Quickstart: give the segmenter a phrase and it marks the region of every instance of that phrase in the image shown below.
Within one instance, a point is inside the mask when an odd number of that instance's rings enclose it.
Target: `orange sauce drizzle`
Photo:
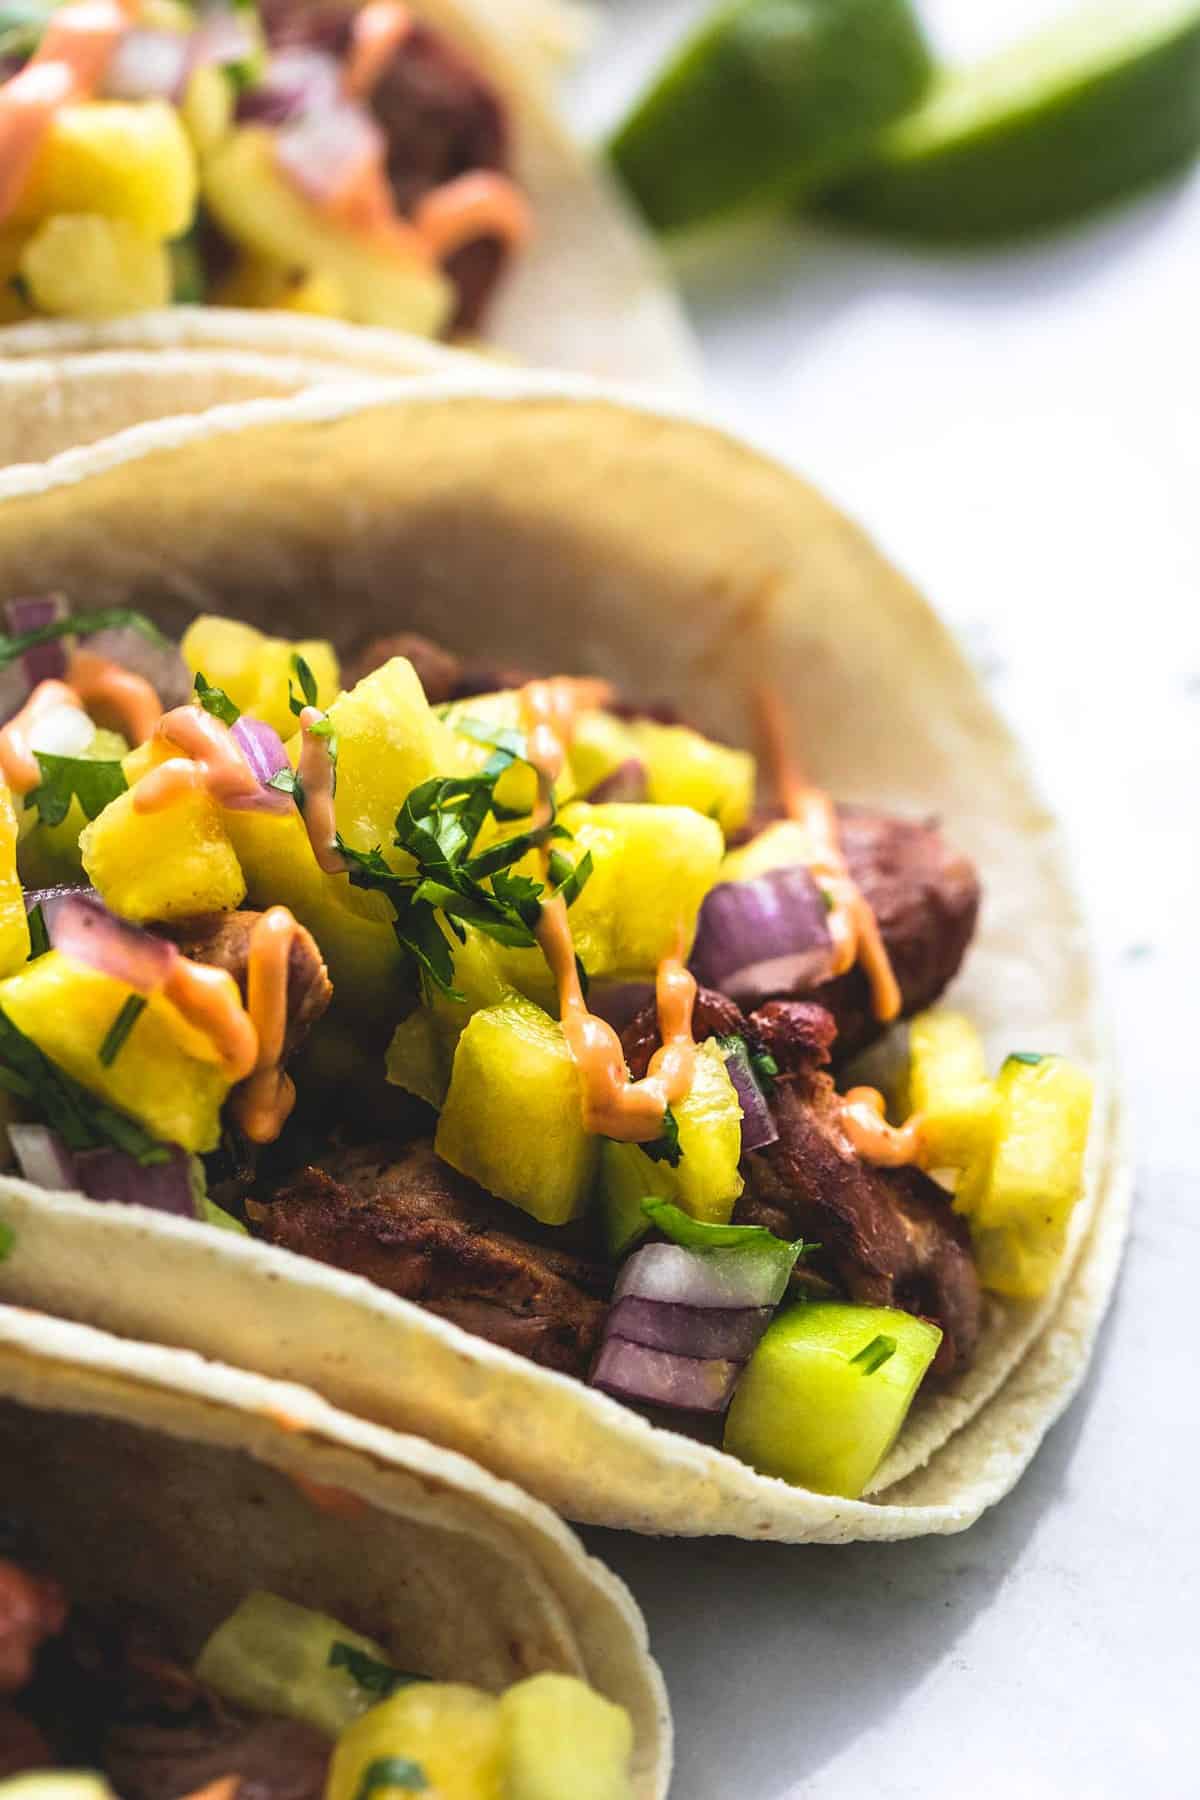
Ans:
[[[181,757],[173,757],[147,772],[133,788],[133,806],[137,812],[160,811],[190,791],[205,788],[220,805],[258,794],[259,784],[229,728],[197,705],[184,705],[160,717],[153,736],[186,753]]]
[[[342,89],[348,98],[366,100],[374,90],[390,58],[413,30],[414,21],[410,10],[398,0],[370,0],[355,14],[348,58],[342,75]]]
[[[350,1520],[357,1520],[365,1516],[370,1509],[363,1498],[343,1488],[319,1483],[304,1475],[292,1471],[289,1476],[293,1484],[315,1508],[332,1516]]]
[[[30,176],[43,141],[61,106],[89,98],[102,78],[117,43],[130,23],[132,7],[113,0],[74,0],[51,14],[39,47],[25,67],[0,86],[0,223],[14,210]]]
[[[256,1068],[259,1052],[258,1035],[232,975],[222,969],[193,961],[181,955],[176,960],[161,990],[163,997],[177,1008],[187,1022],[209,1039],[223,1064],[231,1084],[242,1081]]]
[[[922,1162],[924,1148],[921,1117],[914,1114],[903,1126],[895,1127],[886,1120],[884,1096],[875,1088],[860,1086],[851,1089],[841,1098],[839,1112],[841,1126],[852,1147],[862,1159],[877,1166],[896,1167]]]
[[[778,693],[767,684],[759,690],[758,705],[761,727],[779,795],[788,817],[802,825],[812,845],[808,868],[831,901],[828,923],[835,951],[834,973],[840,976],[860,961],[869,982],[876,1017],[888,1022],[898,1018],[903,1000],[874,912],[851,876],[840,846],[835,807],[829,794],[805,781],[788,747],[786,726]]]
[[[304,795],[303,818],[315,859],[325,874],[345,873],[346,861],[336,847],[335,773],[327,742],[312,729],[327,716],[315,706],[306,706],[299,715],[302,739],[299,763],[299,773]]]
[[[514,249],[527,242],[533,230],[532,212],[523,194],[509,178],[494,170],[473,170],[452,179],[429,191],[416,205],[413,224],[436,261],[442,263],[466,245],[480,239],[495,239]]]
[[[29,740],[33,729],[41,718],[64,705],[82,709],[79,697],[70,686],[61,681],[51,679],[40,682],[34,689],[19,712],[0,729],[0,772],[12,793],[18,796],[26,794],[41,783],[41,770]]]
[[[163,709],[155,690],[149,681],[115,661],[85,650],[74,652],[70,660],[66,681],[89,712],[98,712],[115,723],[115,727],[133,744],[140,745],[153,735],[163,715]]]
[[[235,1800],[241,1785],[241,1777],[237,1775],[230,1775],[225,1777],[217,1778],[185,1796],[183,1800]]]
[[[646,1077],[634,1083],[629,1077],[619,1036],[612,1026],[589,1011],[581,986],[566,905],[559,895],[543,903],[536,935],[557,984],[562,1031],[582,1079],[584,1120],[587,1130],[627,1142],[649,1142],[660,1134],[667,1108],[680,1102],[692,1087],[697,1050],[692,1029],[696,984],[680,953],[664,958],[657,971],[656,998],[662,1043],[650,1061]],[[577,713],[611,700],[608,683],[561,678],[530,683],[521,692],[521,708],[526,725],[528,758],[538,772],[539,794],[533,822],[543,824],[550,814],[550,788],[561,773]],[[549,850],[542,849],[543,862],[548,868]]]
[[[257,1056],[253,1070],[234,1102],[235,1117],[245,1136],[255,1143],[274,1143],[295,1104],[295,1085],[281,1066],[287,1022],[288,985],[290,953],[299,926],[288,908],[277,905],[260,916],[252,930],[249,949],[246,1012],[257,1037]]]

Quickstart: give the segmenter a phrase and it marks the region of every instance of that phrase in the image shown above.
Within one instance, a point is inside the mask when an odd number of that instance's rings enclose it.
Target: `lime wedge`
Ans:
[[[931,74],[930,54],[907,0],[738,0],[708,20],[668,64],[616,134],[611,147],[616,166],[651,222],[670,231],[750,206],[785,200],[860,163],[880,130],[920,100]]]
[[[1030,233],[1074,218],[1133,192],[1187,160],[1200,149],[1200,0],[1104,0],[1071,14],[1050,29],[988,61],[941,78],[924,105],[887,131],[867,168],[820,201],[827,211],[895,233],[966,243]]]

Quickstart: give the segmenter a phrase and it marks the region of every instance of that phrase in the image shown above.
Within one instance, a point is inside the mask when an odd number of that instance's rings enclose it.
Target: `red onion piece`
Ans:
[[[289,45],[274,51],[260,80],[239,95],[236,110],[237,121],[279,125],[305,114],[327,110],[337,104],[340,98],[341,68],[337,58],[325,51]]]
[[[154,689],[165,712],[193,699],[193,677],[178,650],[172,645],[155,643],[133,627],[119,626],[96,632],[85,638],[86,648],[91,654],[111,660],[147,681]]]
[[[778,1141],[779,1135],[770,1106],[760,1085],[744,1041],[738,1038],[723,1043],[733,1043],[734,1047],[726,1057],[726,1068],[737,1094],[742,1113],[741,1146],[743,1154],[763,1148]]]
[[[589,990],[588,1003],[590,1010],[620,1032],[656,997],[654,983],[644,982],[594,983]]]
[[[145,1166],[126,1152],[113,1148],[95,1149],[76,1154],[77,1183],[81,1191],[96,1201],[140,1205],[159,1212],[192,1219],[197,1217],[196,1196],[191,1177],[191,1157],[179,1146],[164,1146],[170,1150],[170,1160]]]
[[[700,984],[724,992],[741,1003],[752,1003],[774,995],[799,993],[815,987],[833,974],[833,945],[823,896],[807,867],[795,866],[772,870],[750,880],[720,884],[710,890],[702,905],[690,966]]]
[[[606,1334],[638,1344],[693,1358],[744,1361],[751,1355],[774,1313],[772,1307],[733,1309],[688,1306],[627,1296],[616,1303],[606,1321]]]
[[[211,64],[223,67],[235,64],[252,62],[262,49],[262,39],[255,22],[256,14],[250,9],[240,9],[213,5],[201,11],[198,26],[190,37],[191,49],[189,71],[204,64]]]
[[[630,758],[621,762],[588,793],[587,799],[590,804],[610,803],[645,803],[648,795],[648,772],[646,764],[640,758]]]
[[[6,604],[5,611],[9,631],[15,636],[39,630],[64,618],[68,610],[66,600],[60,595],[15,598]],[[11,711],[17,711],[27,695],[39,682],[49,679],[62,679],[66,674],[69,651],[69,640],[55,639],[24,652],[20,661],[24,682],[24,692]]]
[[[272,777],[290,766],[281,738],[270,725],[243,714],[231,728],[231,734],[240,747],[253,774],[261,787],[257,796],[237,797],[228,803],[231,809],[269,812],[283,814],[289,811],[294,804],[291,796],[267,785]]]
[[[275,155],[278,166],[298,190],[316,204],[326,204],[346,188],[364,163],[384,157],[384,141],[379,127],[361,106],[340,100],[324,110],[313,110],[282,125],[275,135]]]
[[[71,959],[116,978],[145,996],[157,991],[167,979],[180,953],[175,945],[115,916],[89,891],[81,891],[62,900],[46,925],[52,947]]]
[[[735,1310],[775,1306],[785,1293],[796,1257],[791,1245],[776,1239],[778,1250],[766,1243],[735,1249],[705,1252],[693,1251],[671,1243],[651,1243],[636,1251],[622,1266],[614,1291],[614,1302],[629,1297],[696,1308]]]
[[[590,1378],[592,1385],[622,1399],[693,1412],[718,1414],[727,1408],[743,1366],[738,1361],[680,1356],[610,1336],[601,1348]]]
[[[134,27],[124,33],[112,54],[105,72],[102,91],[105,98],[127,101],[161,98],[172,102],[182,98],[193,57],[192,33]]]
[[[26,1180],[39,1187],[55,1190],[72,1190],[81,1186],[74,1159],[60,1137],[47,1126],[34,1124],[10,1124],[7,1129],[11,1146],[21,1174]]]

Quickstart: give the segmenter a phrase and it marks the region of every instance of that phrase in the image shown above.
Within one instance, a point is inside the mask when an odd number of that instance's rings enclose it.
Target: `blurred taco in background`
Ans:
[[[229,1800],[347,1800],[382,1789],[460,1795],[462,1800],[660,1800],[670,1775],[670,1730],[663,1688],[631,1597],[544,1508],[452,1453],[344,1418],[303,1390],[0,1306],[0,1442],[6,1474],[0,1512],[0,1789],[8,1800],[174,1800],[200,1791]]]
[[[0,324],[41,317],[74,323],[139,317],[146,342],[187,343],[195,306],[232,310],[225,341],[238,343],[238,320],[246,310],[273,315],[275,342],[286,348],[291,319],[343,321],[427,340],[474,342],[528,360],[617,376],[688,381],[695,370],[685,328],[648,249],[601,174],[571,142],[548,97],[537,51],[558,8],[523,5],[502,16],[472,0],[272,1],[191,6],[184,0],[88,0],[56,5],[47,0],[0,16]],[[6,353],[57,346],[56,332],[13,332]],[[383,349],[384,373],[403,348]]]
[[[855,528],[788,472],[699,422],[555,380],[495,371],[365,393],[326,391],[146,428],[0,480],[0,583],[9,600],[1,763],[9,787],[0,1054],[20,1175],[0,1184],[0,1217],[13,1237],[0,1290],[21,1301],[302,1379],[347,1407],[471,1452],[577,1518],[651,1530],[837,1541],[960,1529],[1013,1484],[1082,1375],[1122,1243],[1128,1189],[1091,964],[1053,828],[979,683],[931,614]]]

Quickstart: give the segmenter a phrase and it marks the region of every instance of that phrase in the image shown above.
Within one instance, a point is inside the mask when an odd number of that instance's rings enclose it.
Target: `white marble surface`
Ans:
[[[1200,1309],[1193,1255],[1200,1253],[1200,948],[1200,173],[1088,229],[1017,254],[961,258],[914,255],[794,227],[757,229],[686,272],[686,299],[709,357],[715,403],[724,416],[813,477],[868,525],[961,631],[1000,703],[1021,729],[1074,838],[1108,980],[1140,1151],[1136,1226],[1121,1285],[1088,1385],[1016,1493],[966,1536],[894,1546],[791,1550],[734,1544],[674,1545],[593,1532],[591,1541],[636,1587],[672,1689],[680,1738],[677,1792],[683,1798],[942,1800],[942,1796],[1178,1800],[1200,1794],[1200,1567],[1195,1516],[1200,1460]],[[577,116],[588,126],[608,119],[695,0],[606,0],[610,30],[576,89]],[[925,9],[944,42],[971,51],[1063,6],[1061,0],[939,0]]]

